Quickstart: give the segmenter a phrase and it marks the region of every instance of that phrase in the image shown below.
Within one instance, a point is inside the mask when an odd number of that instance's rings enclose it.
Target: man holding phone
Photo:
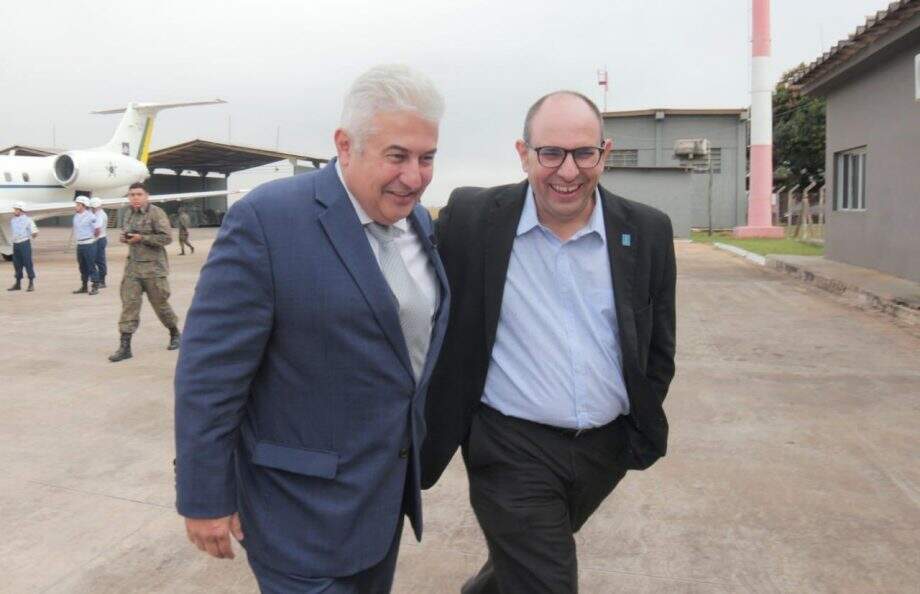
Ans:
[[[158,207],[149,203],[149,195],[143,183],[138,182],[131,185],[128,194],[131,209],[124,220],[120,242],[129,245],[129,252],[121,285],[122,312],[119,320],[120,342],[119,349],[109,357],[109,361],[116,362],[132,357],[131,339],[139,324],[139,317],[143,294],[146,293],[157,316],[171,334],[167,350],[179,349],[180,337],[177,317],[168,302],[170,293],[168,281],[168,260],[165,248],[172,241],[171,226],[166,214]]]

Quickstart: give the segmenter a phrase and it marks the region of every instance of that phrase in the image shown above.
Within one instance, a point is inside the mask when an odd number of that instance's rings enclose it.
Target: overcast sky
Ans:
[[[332,136],[340,114],[341,97],[354,77],[373,64],[403,61],[429,74],[445,95],[448,111],[442,124],[435,178],[423,201],[430,205],[443,204],[453,186],[506,184],[523,177],[513,148],[527,107],[544,92],[564,88],[580,91],[604,105],[595,72],[606,65],[610,78],[609,110],[660,107],[744,107],[749,104],[750,0],[633,0],[374,2],[239,1],[1,0],[0,9],[0,147],[15,144],[52,145],[52,128],[58,146],[75,149],[107,142],[120,116],[88,115],[90,110],[123,106],[129,101],[170,101],[221,97],[229,104],[165,111],[158,118],[152,146],[161,147],[197,137],[274,148],[302,154],[326,157],[334,155]],[[889,2],[885,0],[772,0],[773,74],[812,60]],[[272,172],[264,169],[255,174],[231,176],[231,186],[248,186]]]

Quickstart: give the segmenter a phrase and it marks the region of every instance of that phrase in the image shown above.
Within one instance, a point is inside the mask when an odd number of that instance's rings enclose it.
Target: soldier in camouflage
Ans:
[[[170,293],[168,281],[168,262],[165,246],[172,242],[171,226],[167,216],[160,208],[148,203],[149,196],[143,183],[135,183],[130,186],[128,196],[131,208],[124,221],[120,241],[129,245],[129,251],[121,286],[122,311],[119,322],[119,330],[121,334],[120,348],[108,359],[113,362],[131,358],[131,339],[138,326],[143,293],[147,293],[148,299],[157,316],[171,334],[167,350],[178,350],[180,342],[177,317],[168,302]]]
[[[191,225],[191,220],[185,207],[180,207],[178,211],[177,223],[179,232],[180,255],[185,255],[185,247],[187,245],[193,255],[194,253],[195,249],[189,241],[189,228]]]

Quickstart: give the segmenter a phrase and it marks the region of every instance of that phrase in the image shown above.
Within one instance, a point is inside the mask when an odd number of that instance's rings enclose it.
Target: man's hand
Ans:
[[[228,516],[211,519],[203,519],[185,518],[188,539],[199,548],[214,557],[222,559],[233,559],[234,555],[229,537],[231,533],[238,542],[244,539],[238,512]]]
[[[134,233],[135,234],[127,234],[125,243],[131,244],[135,244],[140,243],[143,239],[142,235]]]

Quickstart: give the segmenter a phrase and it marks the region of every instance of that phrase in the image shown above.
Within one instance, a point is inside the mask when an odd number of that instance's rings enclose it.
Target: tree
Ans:
[[[777,171],[784,169],[788,171],[787,184],[796,184],[807,185],[811,177],[823,183],[825,160],[825,113],[826,103],[824,99],[801,94],[797,88],[790,83],[791,79],[807,67],[804,63],[784,73],[777,85],[773,97],[773,166],[781,178],[785,172]]]

